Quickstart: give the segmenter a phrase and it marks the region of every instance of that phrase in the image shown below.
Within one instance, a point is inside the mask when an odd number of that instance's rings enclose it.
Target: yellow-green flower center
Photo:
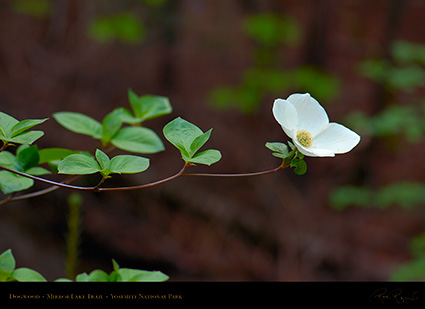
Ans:
[[[297,133],[296,137],[300,144],[306,147],[311,147],[313,143],[313,137],[311,133],[305,130],[298,130]]]

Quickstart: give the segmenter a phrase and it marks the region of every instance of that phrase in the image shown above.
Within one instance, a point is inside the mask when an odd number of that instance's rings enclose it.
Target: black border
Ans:
[[[10,282],[12,283],[0,283],[0,303],[9,305],[32,304],[48,304],[52,305],[67,304],[77,305],[84,304],[118,304],[123,305],[136,304],[197,305],[201,304],[214,305],[228,304],[243,305],[261,304],[280,305],[314,305],[318,304],[357,305],[379,304],[386,305],[394,304],[398,305],[403,304],[425,305],[425,283],[419,282],[410,283],[398,282],[171,282],[149,283],[26,283]]]

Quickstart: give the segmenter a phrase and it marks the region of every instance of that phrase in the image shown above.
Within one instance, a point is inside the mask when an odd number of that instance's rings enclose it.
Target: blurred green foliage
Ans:
[[[140,2],[148,5],[152,7],[158,7],[163,5],[169,0],[137,0]]]
[[[159,8],[165,4],[168,0],[134,0],[131,11],[124,6],[112,13],[105,13],[96,15],[88,22],[87,31],[87,35],[92,39],[100,43],[106,43],[119,42],[125,44],[135,44],[143,42],[145,38],[147,30],[141,17],[136,14],[133,10],[137,4],[140,8],[151,9]],[[40,18],[48,18],[52,10],[53,1],[49,0],[11,0],[10,7],[14,12],[25,15]],[[97,2],[102,5],[109,3],[114,3],[120,5],[120,1],[116,0],[98,0]]]
[[[365,207],[372,207],[381,209],[385,209],[392,206],[399,206],[405,208],[411,208],[415,206],[423,205],[425,202],[425,184],[418,182],[404,181],[402,182],[397,182],[375,189],[353,186],[342,186],[332,192],[330,196],[330,201],[333,208],[339,210],[343,210],[350,206]]]
[[[412,239],[409,244],[409,252],[413,258],[412,260],[408,262],[397,267],[390,276],[390,280],[395,281],[408,281],[418,280],[422,281],[425,280],[425,233],[417,236]]]
[[[282,43],[286,45],[293,46],[300,40],[301,34],[300,27],[296,20],[289,17],[282,18],[282,17],[275,14],[263,14],[247,17],[243,22],[243,29],[246,34],[260,43],[265,46],[273,46]]]
[[[425,85],[425,74],[422,68],[418,64],[395,65],[381,59],[372,59],[362,62],[359,68],[361,74],[377,82],[379,82],[386,86],[390,90],[396,90],[411,91],[418,87]]]
[[[125,44],[137,44],[144,41],[148,30],[142,18],[135,13],[139,9],[149,10],[152,9],[159,8],[165,4],[168,0],[134,0],[131,9],[126,9],[125,7],[112,13],[106,14],[100,14],[94,17],[90,22],[88,26],[88,36],[99,43],[108,43],[119,42]],[[120,2],[116,0],[112,0],[110,1],[119,4]],[[99,3],[102,3],[106,0],[100,0]]]
[[[288,71],[256,67],[247,69],[243,74],[241,83],[237,86],[223,86],[212,90],[209,95],[210,100],[216,108],[221,109],[236,108],[245,113],[254,113],[263,99],[268,96],[280,97],[285,92],[295,89],[300,89],[300,91],[307,91],[312,94],[319,100],[330,99],[336,94],[339,88],[339,84],[337,79],[322,71],[312,67],[304,66],[292,71]]]
[[[213,89],[209,94],[209,100],[213,106],[219,109],[235,108],[244,113],[254,113],[263,100],[269,96],[280,97],[284,93],[290,91],[310,92],[318,100],[329,100],[338,92],[339,86],[337,78],[313,66],[300,66],[292,70],[281,68],[281,50],[291,47],[295,47],[302,39],[302,30],[297,21],[289,17],[275,14],[266,13],[247,17],[242,22],[243,33],[254,42],[255,46],[253,53],[253,65],[243,73],[239,85],[233,86],[223,86]]]
[[[419,44],[403,41],[395,41],[392,45],[390,51],[391,59],[369,59],[362,62],[359,67],[359,72],[366,77],[385,86],[388,91],[398,91],[411,92],[415,90],[419,87],[425,87],[425,73],[424,69],[425,61],[425,46]]]
[[[90,24],[88,33],[91,38],[102,43],[116,41],[129,44],[139,43],[145,38],[145,29],[143,24],[137,15],[131,12],[119,12],[118,14],[111,16],[98,16],[93,19]]]
[[[420,91],[425,87],[425,46],[404,41],[395,41],[392,45],[390,50],[391,60],[380,59],[366,60],[359,65],[359,72],[365,77],[384,86],[391,99],[386,105],[384,109],[374,115],[368,115],[361,111],[356,111],[347,116],[347,124],[362,135],[377,138],[391,139],[393,145],[402,145],[401,140],[410,143],[421,143],[425,134],[425,101],[420,95]],[[425,184],[421,183],[404,182],[391,184],[379,189],[372,190],[360,187],[339,187],[330,194],[331,207],[342,209],[350,206],[372,207],[385,208],[391,205],[399,205],[403,207],[425,204]],[[404,98],[408,98],[407,102]]]
[[[50,13],[51,7],[51,1],[49,0],[12,0],[11,5],[12,10],[20,14],[22,14],[30,16],[39,18],[43,18],[47,17]]]
[[[360,63],[359,68],[359,73],[363,76],[383,86],[392,99],[385,107],[386,108],[374,115],[370,116],[363,112],[357,111],[348,116],[347,121],[354,129],[359,131],[365,135],[377,137],[382,137],[389,136],[403,138],[410,142],[420,142],[425,132],[425,100],[414,98],[416,93],[425,87],[425,46],[419,44],[402,41],[395,41],[392,45],[390,51],[391,59],[369,59]],[[400,100],[400,95],[404,95],[403,100]],[[407,102],[404,98],[408,98]]]
[[[418,64],[425,65],[425,46],[421,44],[404,41],[398,40],[400,41],[395,41],[392,45],[391,52],[393,57],[397,62],[401,63],[409,63],[413,62]]]
[[[422,96],[422,92],[425,86],[425,45],[403,41],[394,41],[390,49],[390,59],[368,59],[359,64],[359,74],[381,85],[385,91],[387,100],[383,109],[374,115],[369,115],[360,111],[354,112],[347,117],[348,124],[362,135],[389,140],[392,145],[406,147],[406,143],[421,143],[425,134],[425,101]],[[330,204],[334,209],[343,210],[350,206],[365,207],[371,207],[382,209],[395,206],[407,209],[425,205],[425,182],[404,180],[388,184],[380,188],[372,188],[353,186],[342,186],[335,189],[330,195]],[[425,233],[412,239],[409,245],[409,251],[414,259],[396,268],[388,279],[396,281],[425,280]]]
[[[392,104],[382,111],[374,116],[369,116],[360,111],[354,112],[347,116],[347,122],[357,131],[364,135],[379,137],[399,137],[411,143],[420,143],[425,133],[425,100],[417,106]]]

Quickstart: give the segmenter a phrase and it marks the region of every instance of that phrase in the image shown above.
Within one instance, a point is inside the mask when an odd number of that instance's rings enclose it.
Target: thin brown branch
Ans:
[[[176,174],[164,179],[150,183],[146,184],[133,186],[125,187],[104,188],[98,188],[97,192],[98,191],[100,192],[107,191],[125,191],[132,190],[143,189],[155,186],[175,179],[183,175],[184,170],[190,165],[186,164],[185,164],[181,170],[177,173]]]
[[[63,182],[58,182],[27,174],[2,166],[0,168],[1,169],[44,183],[52,185],[53,186],[43,190],[23,195],[17,196],[13,193],[7,198],[0,202],[0,205],[10,202],[38,196],[54,191],[60,188],[65,188],[74,190],[98,192],[113,191],[128,191],[149,188],[178,178],[182,176],[189,177],[246,177],[257,176],[275,173],[287,167],[285,163],[273,169],[264,171],[248,173],[232,174],[197,173],[183,173],[189,165],[190,167],[190,163],[186,163],[178,173],[163,179],[153,182],[141,185],[122,187],[102,188],[100,187],[107,178],[103,178],[95,187],[85,187],[70,185],[69,182],[71,182],[80,177],[79,176],[73,177],[73,178]]]
[[[2,166],[0,166],[0,169],[2,169],[18,175],[26,177],[34,180],[37,181],[55,186],[76,190],[88,191],[92,191],[94,187],[86,187],[76,186],[68,184],[62,182],[58,182],[39,177],[38,176],[30,175],[26,173],[18,171]]]
[[[212,173],[196,173],[182,174],[182,176],[195,177],[244,177],[257,176],[269,174],[277,172],[285,168],[286,166],[282,164],[279,167],[269,170],[257,172],[245,173],[224,174],[216,173],[218,174]]]

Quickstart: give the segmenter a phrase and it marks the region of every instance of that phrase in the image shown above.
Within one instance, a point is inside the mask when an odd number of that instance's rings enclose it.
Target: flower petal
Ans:
[[[273,114],[276,120],[282,127],[282,128],[287,135],[292,138],[292,131],[297,127],[298,119],[297,111],[291,103],[286,100],[282,99],[275,99],[273,107]]]
[[[325,125],[329,124],[329,119],[327,114],[323,107],[318,103],[318,101],[311,97],[309,93],[301,94],[296,93],[289,96],[287,99],[295,108],[297,112],[298,116],[298,130],[305,130],[311,133],[313,136],[321,130]]]
[[[306,156],[315,157],[333,157],[335,156],[334,152],[330,151],[330,150],[313,147],[308,147],[310,148],[305,147],[299,143],[296,139],[293,139],[294,144],[300,152]]]
[[[314,147],[324,149],[328,149],[336,154],[340,154],[348,152],[354,148],[358,144],[360,140],[360,136],[358,134],[342,125],[337,123],[330,123],[321,131],[314,137]]]

